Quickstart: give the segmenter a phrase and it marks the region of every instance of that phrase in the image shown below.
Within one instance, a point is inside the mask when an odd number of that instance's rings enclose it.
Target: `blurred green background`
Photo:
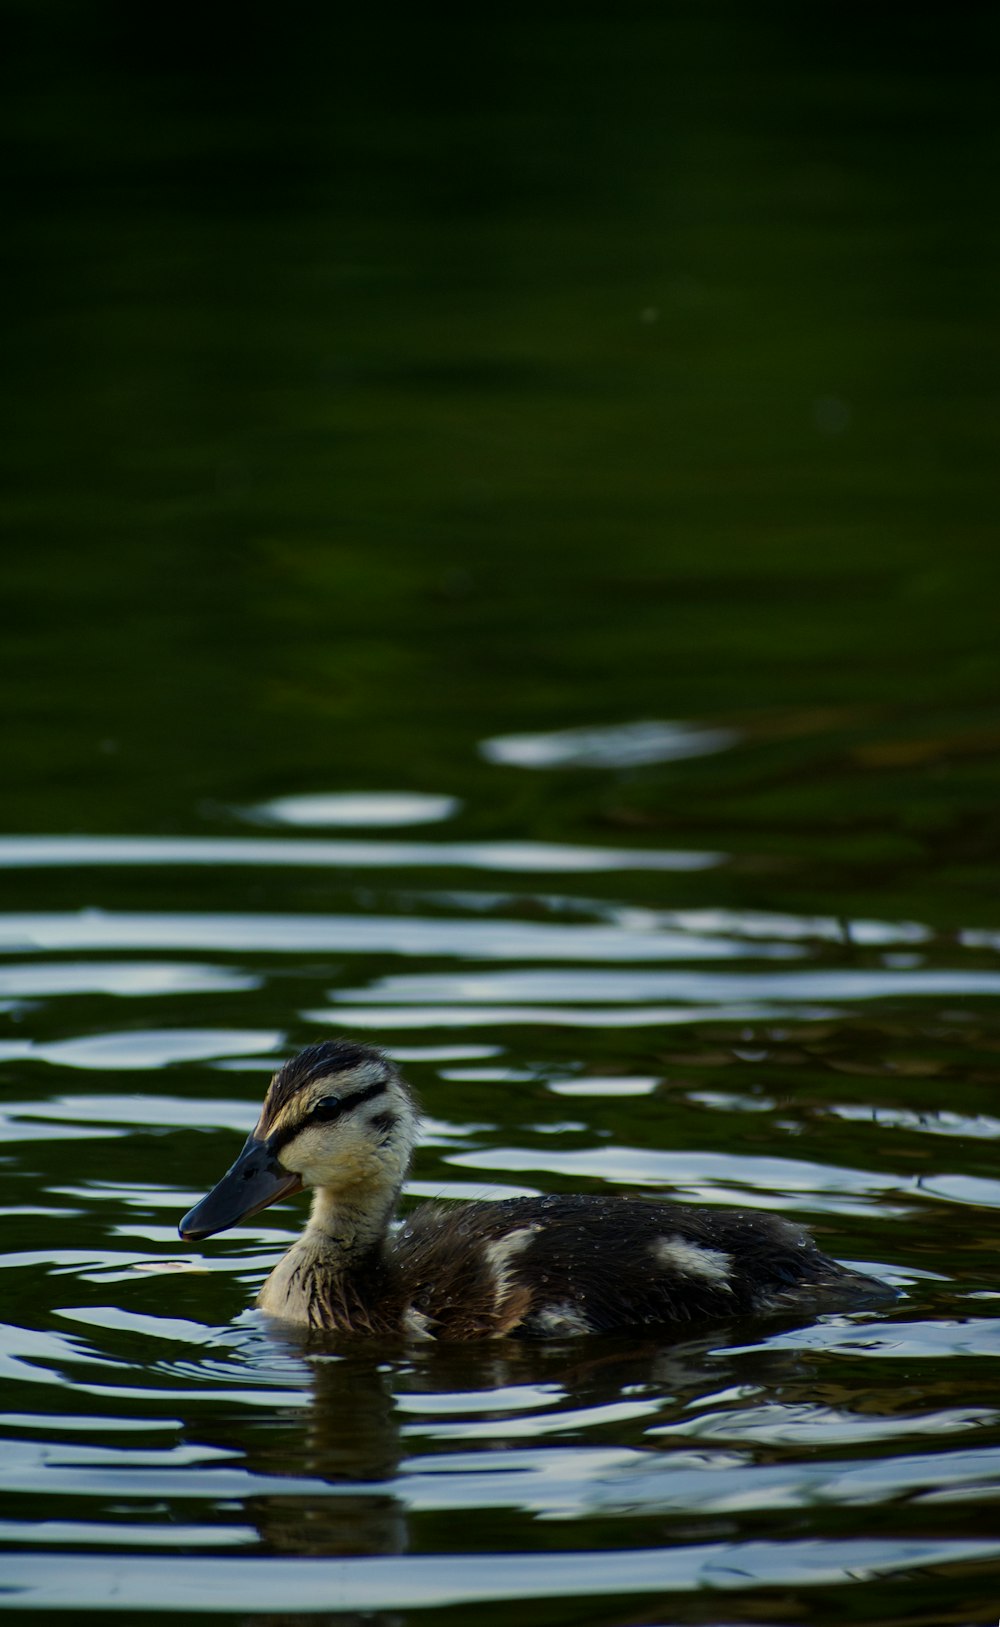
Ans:
[[[405,787],[461,795],[469,831],[593,840],[594,830],[794,860],[793,875],[730,881],[743,900],[874,886],[936,894],[924,913],[995,918],[1000,871],[995,396],[997,334],[995,7],[559,5],[450,16],[402,7],[175,10],[156,19],[127,5],[36,4],[5,6],[9,44],[0,81],[9,133],[3,343],[5,827],[12,831],[188,832],[227,825],[229,805],[290,791]],[[741,731],[738,751],[614,774],[533,775],[484,763],[477,743],[496,733],[657,718],[720,721]]]

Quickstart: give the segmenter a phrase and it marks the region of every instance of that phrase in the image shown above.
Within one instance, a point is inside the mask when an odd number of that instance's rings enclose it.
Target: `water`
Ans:
[[[983,1612],[1000,1558],[993,1501],[1000,1478],[996,1361],[1000,1340],[991,1212],[1000,1202],[988,1060],[999,1040],[990,998],[998,982],[977,932],[942,939],[929,923],[668,907],[677,878],[700,874],[708,898],[731,865],[718,854],[702,870],[663,864],[664,850],[557,851],[539,879],[538,849],[505,850],[501,891],[493,847],[449,840],[441,828],[434,888],[422,843],[369,833],[364,840],[254,838],[191,841],[6,840],[0,858],[17,875],[66,864],[66,893],[102,904],[6,914],[2,924],[9,1250],[4,1260],[5,1603],[40,1610],[231,1612],[251,1621],[315,1614],[437,1621],[474,1608],[501,1622],[514,1607],[534,1620],[755,1620],[790,1597],[811,1620],[863,1585],[865,1619],[942,1620],[956,1593]],[[399,1344],[311,1354],[246,1309],[254,1286],[297,1225],[293,1207],[280,1207],[199,1248],[178,1244],[176,1220],[227,1165],[254,1117],[267,1072],[306,1036],[330,1031],[382,1037],[417,1084],[427,1116],[410,1194],[458,1198],[565,1190],[637,1190],[796,1214],[840,1257],[861,1263],[903,1290],[893,1308],[663,1339],[650,1336],[442,1351]],[[355,889],[356,913],[122,909],[135,890],[208,866],[210,892],[233,864],[280,903],[306,881],[315,896]]]
[[[31,1621],[120,1612],[127,1619],[507,1624],[993,1623],[1000,1599],[1000,1289],[996,1269],[1000,924],[996,499],[985,355],[995,334],[991,20],[845,19],[836,37],[791,7],[681,14],[635,5],[620,16],[470,18],[442,40],[421,13],[260,25],[155,40],[109,8],[81,25],[56,7],[20,17],[4,103],[24,164],[8,198],[4,435],[4,798],[0,837],[0,1005],[5,1239],[0,1264],[0,1606]],[[897,1286],[887,1309],[541,1346],[304,1348],[250,1310],[255,1288],[302,1219],[299,1201],[196,1247],[178,1241],[176,1222],[236,1155],[273,1066],[306,1042],[340,1033],[387,1046],[422,1098],[425,1128],[405,1200],[573,1191],[642,1193],[791,1214],[831,1252]]]

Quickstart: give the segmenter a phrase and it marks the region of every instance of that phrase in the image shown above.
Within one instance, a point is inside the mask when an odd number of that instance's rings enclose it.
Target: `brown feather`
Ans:
[[[420,1207],[410,1216],[394,1244],[393,1253],[416,1308],[432,1319],[439,1339],[489,1337],[501,1332],[536,1338],[557,1334],[560,1310],[570,1332],[575,1316],[594,1333],[644,1325],[681,1325],[695,1320],[729,1318],[838,1296],[855,1301],[892,1293],[873,1280],[842,1267],[822,1254],[806,1232],[780,1217],[755,1212],[699,1210],[651,1200],[578,1196]],[[510,1279],[502,1308],[489,1304],[489,1284],[483,1281],[486,1248],[530,1227],[535,1228],[510,1264]],[[666,1243],[668,1262],[657,1261],[657,1247]],[[678,1259],[702,1270],[670,1264],[670,1249]]]

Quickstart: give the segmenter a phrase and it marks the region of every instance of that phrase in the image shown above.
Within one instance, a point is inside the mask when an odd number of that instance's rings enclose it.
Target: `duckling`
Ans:
[[[458,1341],[503,1337],[542,1339],[734,1317],[775,1310],[817,1310],[893,1297],[893,1290],[824,1256],[804,1229],[767,1213],[697,1209],[654,1199],[575,1195],[422,1205],[397,1230],[390,1227],[415,1143],[417,1118],[413,1096],[397,1068],[381,1051],[342,1039],[312,1045],[278,1070],[270,1082],[258,1121],[235,1164],[179,1224],[181,1238],[196,1241],[227,1229],[305,1187],[314,1192],[309,1224],[266,1279],[256,1304],[269,1315],[314,1330]]]

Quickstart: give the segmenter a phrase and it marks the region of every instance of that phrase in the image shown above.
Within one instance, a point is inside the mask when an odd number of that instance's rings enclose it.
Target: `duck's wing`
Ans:
[[[397,1238],[396,1253],[416,1312],[427,1320],[428,1333],[445,1340],[511,1335],[542,1338],[742,1316],[758,1311],[806,1306],[833,1293],[848,1301],[882,1286],[827,1259],[802,1228],[767,1213],[695,1209],[642,1199],[558,1196],[454,1206],[429,1205],[415,1212]]]

